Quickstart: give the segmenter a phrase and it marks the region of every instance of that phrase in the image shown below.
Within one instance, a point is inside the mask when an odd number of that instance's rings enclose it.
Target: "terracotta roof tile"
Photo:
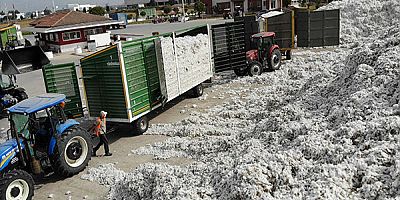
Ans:
[[[36,20],[30,23],[30,25],[34,26],[36,28],[46,28],[62,26],[78,24],[92,22],[102,21],[106,21],[110,20],[102,16],[94,15],[76,11],[60,11],[44,17]]]

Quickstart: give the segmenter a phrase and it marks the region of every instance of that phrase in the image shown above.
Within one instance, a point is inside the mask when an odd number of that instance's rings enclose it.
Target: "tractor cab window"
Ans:
[[[15,131],[16,129],[17,133],[22,135],[26,138],[30,137],[29,136],[29,129],[28,131],[29,126],[28,121],[29,123],[29,117],[25,115],[16,113],[12,113],[12,114],[11,118],[15,126]]]
[[[1,81],[0,79],[0,84],[2,85],[0,85],[2,89],[8,88],[12,85],[12,81],[9,76],[5,75],[2,74],[0,77]]]
[[[272,42],[271,37],[264,37],[263,39],[263,43],[265,47],[267,47],[272,46]]]

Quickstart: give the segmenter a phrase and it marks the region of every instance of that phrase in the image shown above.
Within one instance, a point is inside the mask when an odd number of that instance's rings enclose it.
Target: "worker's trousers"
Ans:
[[[108,154],[109,152],[109,143],[107,138],[105,134],[100,134],[99,137],[100,140],[96,147],[94,147],[93,151],[96,152],[101,146],[102,145],[104,144],[105,153]]]

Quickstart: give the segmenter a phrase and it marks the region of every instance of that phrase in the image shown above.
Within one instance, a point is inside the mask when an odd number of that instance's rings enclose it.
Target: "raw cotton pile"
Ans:
[[[346,46],[353,45],[357,45],[360,43],[369,42],[373,43],[376,38],[382,38],[388,34],[387,32],[398,32],[400,15],[400,9],[398,5],[398,1],[392,0],[371,0],[367,2],[363,0],[361,1],[344,0],[342,1],[335,1],[319,9],[319,10],[340,9],[341,11],[341,43]]]
[[[168,99],[171,100],[187,91],[212,76],[211,64],[209,58],[211,49],[210,48],[208,35],[200,34],[196,36],[192,36],[176,37],[174,41],[171,37],[161,38],[161,44],[163,55],[163,61]],[[176,48],[174,50],[174,42]]]
[[[400,110],[399,106],[400,90],[400,40],[398,18],[381,18],[379,34],[366,35],[362,33],[351,36],[353,44],[351,49],[339,48],[335,50],[324,49],[304,50],[295,54],[292,61],[286,61],[281,70],[255,77],[236,78],[227,83],[219,82],[214,87],[226,88],[225,96],[232,96],[230,101],[222,105],[212,108],[206,113],[194,113],[189,118],[175,124],[155,125],[150,128],[148,134],[164,134],[172,137],[166,141],[132,151],[138,154],[150,154],[159,159],[174,157],[186,157],[196,160],[191,165],[183,167],[171,166],[163,164],[143,164],[130,173],[117,173],[117,178],[109,179],[109,171],[118,171],[113,167],[91,168],[85,178],[110,186],[109,198],[114,199],[397,199],[400,195]],[[383,0],[379,2],[372,0],[344,0],[333,4],[337,6],[364,5],[360,7],[342,10],[342,25],[359,31],[375,22],[366,21],[370,16],[366,14],[358,17],[346,18],[353,15],[348,12],[361,13],[370,13],[375,16],[391,15],[388,11],[400,10],[399,0]],[[365,19],[365,24],[356,23]]]

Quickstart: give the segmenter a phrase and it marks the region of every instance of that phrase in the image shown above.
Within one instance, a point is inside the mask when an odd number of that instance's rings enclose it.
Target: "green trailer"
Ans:
[[[15,25],[10,25],[12,26],[0,27],[0,47],[4,49],[7,45],[9,43],[17,40],[17,29]]]
[[[202,83],[213,76],[213,71],[211,63],[211,50],[208,37],[208,27],[203,27],[201,36],[188,36],[199,34],[194,30],[186,30],[185,34],[179,35],[172,33],[131,41],[118,42],[114,45],[85,57],[81,59],[78,67],[71,64],[45,66],[43,70],[47,92],[53,92],[64,93],[71,102],[66,104],[71,116],[83,116],[82,108],[85,107],[90,118],[94,119],[103,110],[108,112],[107,120],[113,122],[131,123],[138,134],[146,131],[149,125],[146,115],[152,111],[162,106],[169,101],[191,90],[198,95],[202,95]],[[186,44],[185,41],[192,39],[182,37],[202,37],[202,50],[196,53],[196,57],[200,57],[201,62],[193,66],[192,59],[183,59],[195,55],[188,55],[191,51],[183,51],[182,49],[198,48],[199,44],[194,43]]]

